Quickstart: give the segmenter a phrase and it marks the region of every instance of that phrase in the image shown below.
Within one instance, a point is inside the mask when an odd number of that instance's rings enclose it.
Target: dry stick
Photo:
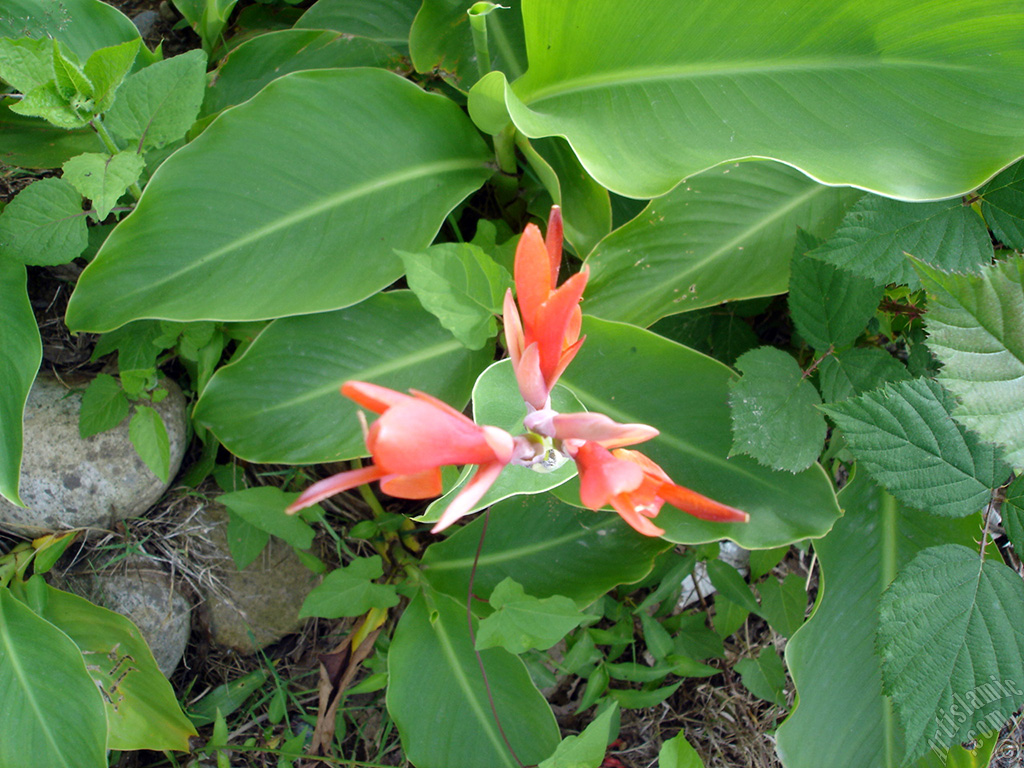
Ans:
[[[495,704],[489,681],[481,655],[475,646],[475,634],[473,628],[472,604],[474,596],[473,589],[478,562],[481,554],[489,519],[490,508],[488,507],[484,514],[482,529],[469,577],[467,601],[467,621],[471,643],[483,680],[489,703],[495,723],[507,749],[520,768],[527,768],[516,753],[503,729]]]

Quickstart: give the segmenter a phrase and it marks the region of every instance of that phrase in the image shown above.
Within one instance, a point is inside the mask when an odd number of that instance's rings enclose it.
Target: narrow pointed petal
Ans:
[[[410,398],[409,402],[389,408],[371,427],[368,444],[375,463],[386,469],[389,474],[412,475],[447,464],[480,464],[496,460],[495,455],[482,428],[463,416],[440,409],[428,401]]]
[[[637,464],[641,467],[647,476],[661,483],[667,483],[671,484],[673,482],[670,477],[659,465],[644,454],[638,451],[620,448],[612,451],[615,457],[627,460]]]
[[[498,477],[505,465],[498,462],[493,462],[486,464],[482,464],[472,478],[447,508],[440,519],[431,530],[432,533],[437,533],[443,530],[462,517],[470,513],[473,507],[484,495]]]
[[[577,304],[571,315],[563,342],[563,346],[566,347],[576,343],[580,336],[582,324],[582,308]]]
[[[646,536],[657,537],[663,535],[665,531],[651,522],[649,518],[637,510],[627,501],[620,497],[614,497],[611,501],[613,507],[623,520],[635,530],[640,533]]]
[[[378,414],[382,414],[390,407],[409,400],[409,396],[385,387],[366,382],[356,381],[346,381],[341,388],[341,393],[363,407]]]
[[[557,415],[553,416],[554,437],[561,440],[570,439],[579,439],[596,442],[608,449],[644,442],[657,436],[660,432],[653,427],[642,424],[620,424],[604,414],[588,412]]]
[[[517,366],[525,347],[525,341],[523,328],[519,314],[514,301],[512,291],[508,289],[505,295],[503,313],[503,322],[507,347],[513,366]]]
[[[514,369],[520,392],[523,400],[537,410],[545,409],[550,392],[541,373],[539,351],[538,345],[534,343],[526,347],[518,365]]]
[[[687,488],[673,484],[666,484],[659,487],[658,494],[666,502],[695,517],[714,522],[746,522],[750,519],[748,514],[738,509],[720,503]]]
[[[514,278],[519,306],[521,310],[525,328],[530,328],[532,318],[541,304],[546,301],[553,288],[549,255],[539,229],[535,224],[527,224],[517,246],[514,264]]]
[[[467,425],[476,425],[473,421],[463,413],[454,408],[447,403],[427,393],[414,389],[409,390],[415,399],[432,404],[440,410],[448,414],[457,420]]]
[[[380,480],[380,487],[383,492],[391,496],[406,499],[425,499],[440,496],[443,492],[441,472],[440,467],[412,475],[387,475]]]
[[[293,514],[300,510],[311,506],[331,496],[378,479],[387,474],[381,467],[372,465],[365,467],[336,474],[317,482],[308,488],[290,505],[286,509],[287,514]]]
[[[540,306],[534,316],[533,323],[523,317],[528,338],[535,339],[540,347],[541,368],[547,382],[551,382],[564,348],[564,343],[575,309],[578,305],[586,286],[588,274],[585,270],[572,276],[565,283],[552,293],[549,299]]]
[[[599,509],[608,503],[613,496],[633,491],[640,487],[644,479],[643,471],[639,466],[631,462],[615,458],[608,450],[594,442],[585,442],[577,451],[574,457],[579,471],[580,485],[580,498],[584,506],[594,510]]]
[[[557,286],[562,254],[563,236],[563,222],[561,208],[556,205],[550,211],[545,238],[545,244],[549,257],[551,268],[551,286]]]
[[[558,364],[554,371],[550,385],[553,388],[565,370],[575,357],[587,337],[583,337],[570,346],[564,349],[558,360]]]

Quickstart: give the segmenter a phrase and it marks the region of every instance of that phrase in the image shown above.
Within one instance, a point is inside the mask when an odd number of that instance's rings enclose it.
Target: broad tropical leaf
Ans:
[[[940,199],[977,187],[1024,152],[1024,83],[1016,77],[1024,58],[1019,42],[1024,20],[1015,4],[1002,0],[970,0],[965,4],[891,0],[847,0],[809,5],[799,0],[689,4],[683,9],[673,0],[623,4],[617,0],[591,1],[583,14],[574,0],[527,0],[522,8],[530,70],[510,87],[501,73],[492,73],[473,86],[470,113],[485,130],[497,132],[510,118],[528,137],[565,135],[593,177],[616,193],[638,197],[662,195],[684,178],[727,160],[754,157],[781,159],[824,183],[853,185],[902,199]]]
[[[429,244],[449,211],[490,174],[486,146],[456,105],[386,71],[359,68],[292,73],[271,83],[254,98],[217,118],[195,141],[173,155],[153,175],[135,211],[117,227],[81,277],[68,309],[68,324],[76,329],[109,330],[137,318],[256,320],[330,310],[356,303],[397,279],[403,268],[393,249],[418,250]]]

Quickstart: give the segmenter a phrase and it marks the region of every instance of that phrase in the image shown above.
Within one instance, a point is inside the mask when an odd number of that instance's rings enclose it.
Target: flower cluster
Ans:
[[[535,225],[528,224],[518,244],[514,267],[517,304],[510,289],[505,297],[503,318],[506,342],[518,385],[527,410],[524,434],[514,436],[496,427],[479,425],[438,399],[414,390],[408,395],[366,382],[346,381],[340,392],[379,417],[365,432],[372,465],[331,476],[311,486],[287,510],[293,512],[312,505],[329,496],[375,480],[386,494],[412,500],[441,495],[441,467],[449,465],[475,465],[478,469],[431,530],[437,533],[471,512],[502,471],[509,465],[535,468],[545,462],[551,449],[574,461],[579,474],[581,503],[594,511],[610,504],[626,523],[642,534],[657,537],[665,532],[652,522],[665,502],[704,520],[745,523],[749,515],[675,484],[662,468],[642,453],[626,448],[658,436],[656,428],[642,424],[621,424],[600,413],[558,413],[551,408],[551,390],[582,345],[580,301],[589,275],[587,266],[558,286],[562,249],[562,221],[559,207],[552,208],[546,240]]]

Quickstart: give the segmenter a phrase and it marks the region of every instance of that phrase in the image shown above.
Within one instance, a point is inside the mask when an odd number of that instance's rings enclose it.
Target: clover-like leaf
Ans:
[[[960,400],[953,417],[985,439],[1004,447],[1007,461],[1016,468],[1024,468],[1024,258],[1017,256],[982,269],[979,275],[950,274],[920,263],[915,263],[929,296],[929,303],[925,323],[929,336],[928,345],[943,364],[939,379]]]
[[[912,506],[943,516],[962,517],[978,510],[988,501],[991,490],[1001,485],[1009,473],[995,449],[949,417],[954,405],[953,397],[932,379],[917,379],[888,385],[843,402],[824,407],[843,431],[854,455],[875,479],[900,500]]]
[[[489,601],[495,612],[480,622],[476,638],[476,649],[481,650],[494,647],[503,647],[514,654],[520,654],[532,648],[543,650],[550,648],[583,621],[584,615],[570,598],[558,595],[540,599],[526,594],[522,586],[510,577],[506,577],[492,591]]]
[[[814,408],[822,402],[815,388],[805,379],[799,366],[789,354],[773,348],[763,347],[745,353],[735,363],[744,376],[730,385],[730,402],[734,440],[730,455],[745,453],[772,468],[798,472],[812,465],[821,451],[827,428],[823,416]]]
[[[922,550],[897,576],[881,598],[877,645],[882,658],[883,688],[892,700],[905,730],[907,759],[920,756],[931,746],[949,746],[977,733],[978,723],[1006,720],[1024,701],[1021,672],[1024,667],[1024,581],[1003,563],[979,557],[978,553],[959,544],[946,544]]]

